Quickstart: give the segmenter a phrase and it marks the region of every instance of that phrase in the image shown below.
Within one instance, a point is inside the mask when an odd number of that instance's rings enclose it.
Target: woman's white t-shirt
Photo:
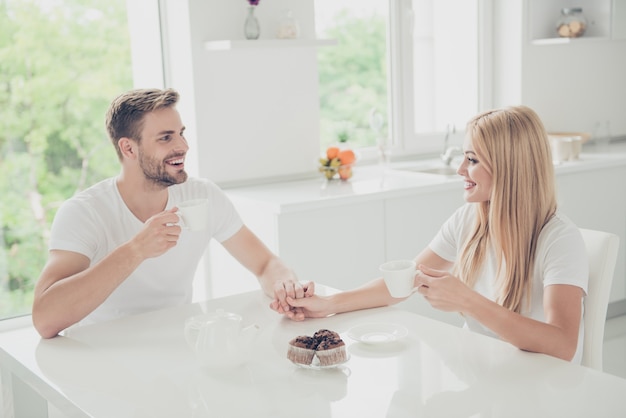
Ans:
[[[167,210],[189,199],[208,198],[210,209],[208,227],[201,231],[182,230],[177,245],[160,256],[145,260],[102,304],[83,320],[81,324],[103,321],[123,316],[191,302],[193,278],[199,261],[212,237],[221,242],[233,236],[244,225],[230,200],[215,184],[205,179],[190,178],[186,182],[168,187]],[[49,248],[53,250],[64,250],[83,254],[91,260],[92,266],[122,244],[128,241],[145,226],[127,207],[118,190],[115,177],[103,181],[76,195],[64,203],[58,211],[52,224]]]
[[[543,290],[547,285],[564,284],[578,286],[587,294],[589,267],[584,241],[578,227],[563,215],[557,212],[542,229],[538,240],[532,282],[532,290],[530,310],[523,310],[522,315],[545,323],[543,304]],[[463,244],[474,226],[476,204],[467,203],[456,211],[444,224],[428,247],[445,260],[453,262],[459,259]],[[477,292],[495,302],[497,291],[495,284],[497,261],[492,248],[488,253],[482,270],[474,287]],[[488,335],[497,337],[493,332],[471,317],[465,317],[466,325],[469,329]],[[583,321],[581,317],[577,350],[572,362],[580,363],[582,356],[582,346],[584,335]]]

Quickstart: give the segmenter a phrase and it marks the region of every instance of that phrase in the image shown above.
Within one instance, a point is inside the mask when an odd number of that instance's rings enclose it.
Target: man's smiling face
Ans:
[[[164,187],[185,182],[188,176],[184,169],[185,156],[189,148],[186,140],[183,135],[185,128],[181,121],[178,111],[172,107],[152,111],[144,116],[142,135],[138,150],[138,162],[146,179],[156,184]]]

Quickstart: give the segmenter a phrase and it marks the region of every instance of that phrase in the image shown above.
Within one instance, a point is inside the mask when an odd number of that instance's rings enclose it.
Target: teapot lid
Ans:
[[[201,314],[187,318],[186,322],[186,326],[190,327],[195,328],[201,327],[213,324],[234,324],[242,322],[242,317],[238,314],[227,312],[222,309],[218,309],[214,312]]]
[[[217,320],[229,320],[238,321],[243,320],[241,316],[237,314],[229,312],[227,312],[223,309],[219,308],[214,313],[208,314],[207,313],[207,317],[206,317],[208,321]]]

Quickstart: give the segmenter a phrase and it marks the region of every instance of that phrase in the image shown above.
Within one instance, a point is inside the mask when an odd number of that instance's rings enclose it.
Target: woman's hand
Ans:
[[[451,312],[464,312],[467,308],[468,297],[473,290],[471,289],[458,278],[452,275],[448,271],[433,269],[421,264],[418,267],[421,273],[417,275],[415,281],[418,288],[417,292],[421,294],[434,308],[444,311]]]
[[[275,311],[288,317],[293,320],[300,321],[304,320],[306,316],[303,312],[302,309],[291,304],[290,301],[299,300],[303,298],[313,297],[315,288],[313,282],[309,282],[303,285],[296,281],[278,281],[274,283],[274,299],[270,304],[270,308]]]
[[[324,318],[334,313],[331,309],[332,305],[328,297],[313,295],[298,299],[287,297],[287,302],[299,313],[303,315],[303,318]]]

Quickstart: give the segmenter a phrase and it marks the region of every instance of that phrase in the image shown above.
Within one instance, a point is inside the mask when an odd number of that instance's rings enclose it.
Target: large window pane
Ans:
[[[477,45],[477,6],[475,0],[413,0],[413,14],[415,18],[413,26],[413,63],[412,68],[414,92],[414,132],[418,134],[444,131],[449,123],[462,127],[476,113],[478,104],[477,65],[478,60]]]
[[[320,119],[321,147],[346,140],[351,147],[371,147],[376,145],[377,137],[370,127],[370,114],[372,109],[377,109],[386,121],[388,104],[387,93],[387,38],[388,2],[379,0],[315,0],[315,18],[317,37],[336,39],[338,45],[327,48],[320,48],[318,55],[318,63],[320,90]]]
[[[119,167],[115,152],[106,135],[104,124],[104,115],[111,99],[121,91],[132,88],[132,74],[125,0],[0,0],[0,173],[0,319],[30,312],[33,286],[47,257],[47,240],[49,227],[59,205],[76,192],[117,173]]]
[[[402,153],[427,153],[441,151],[445,132],[449,129],[463,130],[467,121],[480,109],[480,90],[486,87],[480,85],[479,68],[481,64],[480,59],[486,59],[484,48],[482,55],[479,35],[480,7],[481,0],[405,0],[391,3],[395,6],[391,13],[391,24],[393,37],[391,60],[393,92],[393,130]]]
[[[338,40],[338,46],[319,49],[321,128],[321,148],[335,142],[347,133],[351,147],[371,147],[377,144],[377,137],[370,127],[370,112],[373,107],[381,112],[385,125],[382,136],[391,138],[394,155],[441,152],[445,130],[455,128],[459,137],[468,119],[481,109],[481,90],[479,70],[486,51],[480,49],[479,27],[481,0],[315,0],[317,36]],[[370,149],[361,154],[373,156]]]

